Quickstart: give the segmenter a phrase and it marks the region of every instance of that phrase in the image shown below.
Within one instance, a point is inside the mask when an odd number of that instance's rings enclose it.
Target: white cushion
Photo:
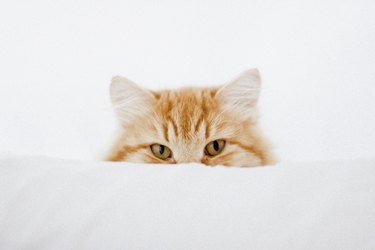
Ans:
[[[11,157],[0,160],[0,249],[282,249],[375,249],[375,160],[361,160],[326,162],[284,163],[272,167],[242,168],[208,167],[197,164],[173,165],[141,165],[125,163],[84,162],[38,157]]]

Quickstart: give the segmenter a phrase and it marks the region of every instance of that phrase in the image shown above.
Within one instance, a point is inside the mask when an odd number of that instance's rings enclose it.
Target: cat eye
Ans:
[[[205,154],[209,156],[215,156],[221,153],[224,148],[225,144],[225,141],[223,140],[214,140],[206,145],[205,150]]]
[[[159,144],[155,144],[151,145],[151,150],[156,157],[163,160],[167,160],[167,159],[171,158],[172,154],[172,151],[166,146]]]

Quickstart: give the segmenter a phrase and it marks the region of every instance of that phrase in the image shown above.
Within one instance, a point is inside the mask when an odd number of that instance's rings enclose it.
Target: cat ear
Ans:
[[[151,92],[147,90],[140,87],[136,84],[130,80],[124,77],[116,76],[112,78],[110,89],[111,100],[113,107],[119,118],[121,122],[131,122],[135,117],[146,113],[147,109],[149,111],[148,104],[149,106],[154,98]]]
[[[219,99],[223,105],[223,108],[231,112],[236,112],[241,119],[248,120],[255,120],[257,116],[256,106],[259,96],[261,87],[261,83],[260,74],[258,69],[249,69],[241,74],[233,80],[219,89],[216,95]]]

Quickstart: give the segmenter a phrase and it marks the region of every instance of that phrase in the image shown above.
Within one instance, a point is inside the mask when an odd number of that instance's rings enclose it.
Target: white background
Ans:
[[[247,68],[259,67],[264,81],[260,104],[264,130],[274,142],[282,159],[295,160],[375,157],[375,2],[370,0],[350,1],[343,0],[319,1],[197,1],[65,1],[4,1],[0,3],[0,151],[24,154],[38,154],[77,159],[91,159],[97,156],[109,143],[115,128],[115,121],[110,107],[108,89],[110,78],[114,75],[123,75],[146,87],[156,89],[190,85],[195,86],[211,85],[225,82]]]

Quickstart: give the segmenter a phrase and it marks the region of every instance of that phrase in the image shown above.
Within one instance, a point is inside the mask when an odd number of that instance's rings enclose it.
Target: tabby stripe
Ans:
[[[123,146],[120,150],[118,150],[116,154],[110,157],[109,158],[110,161],[123,161],[128,154],[134,153],[142,149],[149,147],[149,145],[143,144],[139,144],[141,145],[133,146],[127,145]]]
[[[264,152],[256,147],[257,146],[251,145],[245,145],[240,142],[236,141],[230,141],[230,143],[234,144],[240,147],[245,150],[250,152],[256,155],[260,160],[262,165],[266,164],[267,162],[266,156],[265,156]]]

